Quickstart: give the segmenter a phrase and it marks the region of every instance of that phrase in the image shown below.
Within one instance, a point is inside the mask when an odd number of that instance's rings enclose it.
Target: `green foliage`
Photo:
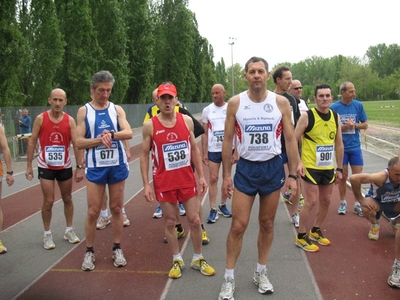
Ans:
[[[116,81],[111,99],[117,103],[151,103],[151,91],[164,81],[172,81],[178,88],[179,98],[186,102],[210,102],[210,90],[213,84],[221,83],[225,86],[228,98],[232,96],[232,88],[235,94],[247,89],[243,68],[240,64],[226,65],[223,59],[214,64],[214,50],[206,38],[200,35],[195,14],[188,9],[188,0],[168,0],[160,1],[138,0],[43,0],[29,1],[3,0],[0,4],[0,100],[2,106],[15,106],[42,105],[53,87],[63,88],[67,93],[70,104],[81,105],[89,100],[89,87],[91,76],[103,68],[113,73]],[[400,99],[400,47],[395,44],[391,45],[379,44],[368,49],[364,58],[337,56],[331,58],[311,57],[297,63],[283,63],[291,68],[294,79],[300,79],[303,85],[303,99],[312,99],[314,86],[323,82],[329,83],[336,95],[341,82],[350,81],[355,84],[358,98],[363,100],[386,99]],[[268,89],[273,89],[274,85],[270,79]]]
[[[18,76],[23,70],[23,63],[22,59],[25,55],[26,49],[22,34],[15,19],[16,10],[15,9],[15,1],[7,0],[0,1],[0,83],[0,102],[2,106],[11,106],[15,103],[23,103],[26,97],[21,93],[20,81]]]
[[[90,9],[88,0],[83,0],[75,1],[69,0],[65,1],[59,0],[55,0],[59,18],[62,17],[61,26],[61,31],[66,42],[65,53],[63,59],[63,64],[57,74],[61,86],[68,94],[69,104],[78,105],[86,103],[90,99],[89,88],[91,76],[98,71],[98,58],[102,56],[102,50],[99,46],[92,20],[92,14]]]
[[[127,30],[121,9],[118,0],[91,0],[92,13],[93,17],[93,25],[99,46],[102,50],[101,56],[98,59],[98,65],[100,69],[110,71],[116,79],[111,98],[114,103],[122,103],[129,85],[128,70],[128,56],[126,52],[127,36]]]

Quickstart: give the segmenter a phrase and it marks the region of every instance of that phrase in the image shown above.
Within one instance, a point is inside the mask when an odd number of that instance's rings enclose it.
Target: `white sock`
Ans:
[[[66,228],[65,232],[69,232],[69,231],[73,230],[73,227],[66,227]]]
[[[341,200],[341,202],[345,202],[346,204],[346,200]]]
[[[180,253],[176,254],[178,255],[173,255],[173,260],[174,260],[178,259],[183,260]]]
[[[108,218],[108,209],[104,210],[101,210],[101,213],[102,217]]]
[[[125,214],[125,208],[123,206],[122,210],[122,213]]]
[[[49,231],[44,231],[44,236],[49,235],[47,234],[52,234],[51,230],[47,230]]]
[[[234,279],[234,269],[226,269],[225,271],[225,275],[223,276],[228,277],[232,277],[230,278]]]
[[[201,252],[200,254],[195,254],[194,252],[193,259],[194,260],[198,260],[201,258],[199,257],[203,257],[202,256]]]
[[[266,265],[262,265],[258,263],[257,264],[257,272],[260,273],[262,269],[266,268]]]

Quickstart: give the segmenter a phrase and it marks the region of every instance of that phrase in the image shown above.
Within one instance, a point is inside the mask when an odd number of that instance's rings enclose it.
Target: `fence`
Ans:
[[[10,150],[13,155],[15,160],[25,159],[25,157],[20,154],[25,154],[20,150],[24,150],[24,141],[28,136],[21,135],[19,123],[20,115],[19,111],[26,108],[27,109],[32,120],[32,125],[37,115],[49,109],[49,106],[32,106],[30,107],[3,107],[0,111],[1,119],[0,117],[0,122],[4,127],[6,135],[8,138]],[[122,104],[121,106],[125,110],[128,121],[132,128],[140,127],[143,123],[144,117],[150,105],[151,104]],[[205,107],[210,103],[185,103],[185,105],[192,114],[201,113],[204,107]],[[81,106],[73,106],[65,105],[64,111],[76,119],[76,117],[78,110]]]

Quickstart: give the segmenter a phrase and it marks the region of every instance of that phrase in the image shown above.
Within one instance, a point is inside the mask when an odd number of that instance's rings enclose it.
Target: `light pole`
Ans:
[[[229,37],[229,41],[231,42],[227,43],[231,46],[231,71],[232,91],[232,95],[230,96],[234,96],[234,70],[233,53],[233,46],[235,43],[236,38],[232,37]]]

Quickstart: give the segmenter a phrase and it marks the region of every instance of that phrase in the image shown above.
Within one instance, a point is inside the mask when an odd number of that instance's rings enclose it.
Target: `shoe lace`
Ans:
[[[124,257],[121,249],[116,249],[114,250],[115,260],[118,264],[119,263],[123,261],[124,261]]]
[[[225,294],[229,294],[232,293],[233,289],[233,279],[230,277],[226,277],[221,289],[221,292]]]
[[[173,262],[172,269],[177,270],[181,270],[181,263],[180,265],[179,260],[178,262],[177,260]]]
[[[209,266],[207,262],[203,259],[200,259],[199,262],[200,267],[203,269],[207,269]]]
[[[92,263],[92,257],[93,253],[89,251],[87,252],[85,252],[84,258],[84,262],[85,264],[90,263]]]
[[[267,269],[265,268],[263,268],[259,274],[260,282],[266,284],[270,283],[269,282],[269,280],[267,276]]]
[[[324,238],[324,237],[320,229],[318,229],[314,232],[316,233],[320,236],[318,237],[319,239]]]
[[[400,265],[398,264],[394,264],[392,268],[393,272],[393,274],[391,275],[400,276]]]
[[[374,224],[373,226],[372,224],[371,231],[374,235],[375,234],[378,232],[379,228],[380,227],[376,224]]]

